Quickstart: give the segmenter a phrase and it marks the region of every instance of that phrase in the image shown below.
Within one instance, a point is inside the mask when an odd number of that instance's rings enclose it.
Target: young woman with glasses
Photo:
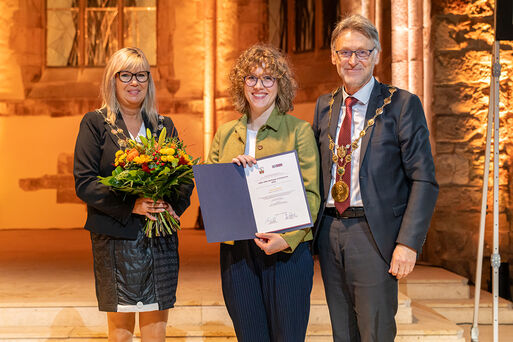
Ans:
[[[221,273],[223,294],[227,308],[234,325],[238,341],[281,341],[304,341],[309,317],[313,270],[313,262],[308,240],[312,240],[312,231],[308,228],[283,234],[271,233],[256,234],[255,239],[221,243]],[[319,189],[319,159],[317,147],[310,124],[286,113],[292,109],[292,102],[297,86],[285,57],[276,49],[268,46],[256,45],[243,52],[238,59],[230,74],[232,96],[235,108],[243,115],[238,119],[227,123],[220,127],[214,138],[208,159],[208,163],[221,163],[232,162],[245,167],[255,164],[257,158],[292,150],[297,152],[312,217],[315,221],[320,202]]]

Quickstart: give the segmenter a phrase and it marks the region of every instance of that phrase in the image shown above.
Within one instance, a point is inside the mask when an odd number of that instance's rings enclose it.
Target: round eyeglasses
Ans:
[[[134,73],[127,71],[120,71],[116,73],[116,74],[121,82],[126,83],[127,83],[131,82],[134,76],[139,83],[143,83],[148,81],[149,76],[150,72],[148,71],[142,71],[135,73]]]
[[[276,80],[276,78],[272,76],[268,75],[266,75],[259,77],[253,75],[249,75],[244,77],[245,84],[249,87],[253,87],[257,85],[258,81],[259,79],[264,87],[267,88],[271,88],[274,84]]]
[[[349,50],[345,49],[337,50],[335,51],[337,55],[340,59],[350,59],[354,53],[358,59],[361,60],[365,60],[369,58],[371,54],[375,49],[375,47],[371,49],[367,49]]]

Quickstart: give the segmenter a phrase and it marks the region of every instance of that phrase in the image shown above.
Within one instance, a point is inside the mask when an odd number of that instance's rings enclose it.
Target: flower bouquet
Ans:
[[[176,198],[179,194],[180,185],[192,183],[193,175],[192,166],[198,163],[199,159],[193,160],[185,151],[183,142],[175,137],[166,137],[166,128],[163,128],[157,141],[148,128],[146,137],[140,136],[141,143],[129,139],[127,143],[128,148],[116,151],[114,169],[111,176],[105,177],[98,176],[100,183],[109,186],[112,190],[149,198],[155,201],[165,198]],[[146,236],[150,238],[169,235],[181,227],[179,223],[167,210],[159,213],[155,213],[156,221],[146,218],[146,223],[144,229]]]

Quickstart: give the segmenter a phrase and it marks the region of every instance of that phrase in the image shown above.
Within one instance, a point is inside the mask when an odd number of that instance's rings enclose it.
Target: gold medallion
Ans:
[[[337,163],[338,162],[338,158],[337,154],[333,153],[332,155],[332,159],[334,163]]]
[[[348,198],[349,192],[349,188],[347,184],[341,180],[338,180],[333,186],[331,190],[331,192],[332,196],[336,203],[337,202],[343,202]]]
[[[341,146],[339,146],[337,150],[338,157],[342,159],[346,155],[346,151],[345,147]]]
[[[329,148],[330,151],[334,149],[335,145],[333,141],[330,139]]]

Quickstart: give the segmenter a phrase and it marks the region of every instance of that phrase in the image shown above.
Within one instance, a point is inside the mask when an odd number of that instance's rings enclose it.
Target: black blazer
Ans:
[[[110,128],[100,113],[94,111],[86,114],[82,119],[75,147],[74,160],[74,168],[75,188],[77,196],[87,204],[87,218],[84,228],[93,232],[126,239],[135,239],[139,230],[141,230],[145,222],[145,217],[132,213],[137,196],[132,195],[118,194],[112,191],[106,186],[98,182],[97,176],[110,176],[114,168],[115,152],[120,149],[117,136],[112,133]],[[179,198],[165,198],[166,202],[170,203],[177,215],[181,215],[190,204],[190,197],[194,184],[182,186]],[[163,125],[167,131],[167,136],[177,136],[177,132],[171,119],[163,116]],[[162,128],[158,129],[151,125],[146,115],[143,112],[144,126],[159,135]],[[128,131],[120,113],[116,120],[116,125],[128,134]]]
[[[359,177],[361,194],[366,217],[374,239],[384,259],[389,263],[397,242],[406,245],[420,252],[427,233],[438,193],[438,185],[435,178],[435,170],[430,146],[428,129],[421,103],[418,97],[406,91],[398,89],[392,98],[392,102],[384,108],[384,112],[376,120],[375,125],[369,128],[366,135],[360,141],[361,148]],[[328,116],[331,94],[322,95],[317,101],[313,126],[321,158],[321,207],[316,226],[314,245],[330,189],[331,173],[333,163],[328,146],[328,132],[335,138],[338,118],[342,103],[343,93],[339,91],[334,100],[331,124],[328,128]],[[366,121],[372,118],[389,94],[388,86],[376,81],[371,94],[366,115]]]

